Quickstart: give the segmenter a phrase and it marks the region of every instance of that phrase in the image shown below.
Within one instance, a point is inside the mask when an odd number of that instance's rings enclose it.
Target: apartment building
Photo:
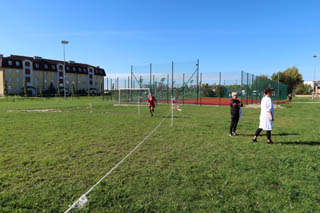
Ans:
[[[11,55],[7,57],[0,55],[0,95],[4,96],[6,87],[9,95],[15,95],[24,94],[25,86],[29,94],[36,95],[40,94],[40,90],[46,91],[53,86],[56,91],[60,89],[61,93],[64,89],[64,85],[65,83],[66,94],[72,94],[72,88],[74,88],[75,92],[85,91],[86,92],[90,91],[91,94],[100,94],[104,87],[104,76],[106,76],[104,69],[99,67],[81,63],[77,63],[73,61],[69,61],[65,62],[65,77],[63,73],[64,69],[64,61],[46,59],[37,56],[31,57],[15,55]]]

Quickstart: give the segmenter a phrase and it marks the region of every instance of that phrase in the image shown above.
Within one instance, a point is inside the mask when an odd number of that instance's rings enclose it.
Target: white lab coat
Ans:
[[[274,115],[274,111],[272,99],[270,97],[264,96],[261,102],[261,106],[260,121],[259,128],[263,129],[264,130],[272,130],[273,125],[273,121],[270,120],[270,116],[269,116],[268,112],[271,112],[273,116]]]

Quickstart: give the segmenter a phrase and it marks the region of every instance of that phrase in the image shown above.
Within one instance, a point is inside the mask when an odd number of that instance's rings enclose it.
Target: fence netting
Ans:
[[[264,95],[264,88],[273,88],[274,90],[272,97],[275,103],[284,103],[287,99],[287,85],[281,83],[270,79],[264,75],[257,76],[243,71],[217,72],[204,73],[200,72],[199,61],[191,62],[174,62],[163,64],[151,64],[140,66],[131,66],[131,70],[130,75],[111,78],[107,77],[106,81],[107,91],[110,100],[114,99],[116,102],[119,98],[119,89],[128,89],[127,94],[124,96],[127,102],[136,101],[138,98],[131,94],[141,94],[137,91],[133,92],[129,95],[130,89],[148,88],[160,103],[169,103],[172,97],[177,103],[184,104],[219,105],[228,105],[232,96],[233,91],[237,93],[243,104],[259,104]]]

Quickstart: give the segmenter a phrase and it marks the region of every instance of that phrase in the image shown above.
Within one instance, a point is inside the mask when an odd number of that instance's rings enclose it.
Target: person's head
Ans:
[[[272,95],[273,89],[271,88],[268,88],[264,89],[264,92],[265,96],[271,97]]]
[[[232,92],[232,99],[237,99],[238,95],[237,92]]]
[[[149,95],[152,96],[153,95],[151,91],[150,91]]]

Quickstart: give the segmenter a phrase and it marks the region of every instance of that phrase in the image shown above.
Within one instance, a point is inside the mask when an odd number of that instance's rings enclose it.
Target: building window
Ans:
[[[38,73],[37,71],[33,73],[37,76],[39,75],[39,72]]]
[[[55,73],[51,73],[51,76],[54,77],[55,75]]]
[[[47,83],[47,80],[44,80],[44,83]]]
[[[25,66],[30,66],[30,62],[25,62]]]
[[[16,66],[20,66],[20,62],[18,61],[16,61]]]
[[[59,76],[62,77],[63,77],[63,72],[59,72]]]
[[[52,69],[55,70],[55,65],[51,65]]]
[[[8,82],[12,82],[12,79],[10,78],[8,78]]]
[[[19,82],[19,78],[16,78],[16,82],[18,83]]]
[[[68,74],[65,74],[65,77],[68,78]]]
[[[30,75],[30,69],[26,69],[25,72],[26,75]]]
[[[8,69],[8,74],[11,74],[12,72],[12,70],[10,69]]]
[[[39,64],[37,62],[35,65],[36,69],[39,69]]]
[[[8,89],[9,90],[13,89],[12,88],[9,84]]]
[[[27,77],[25,78],[27,83],[31,82],[30,81],[30,77]]]
[[[82,72],[82,68],[81,70],[80,66],[78,70],[81,72]]]
[[[73,71],[76,71],[76,69],[77,68],[73,67]]]
[[[67,79],[66,83],[69,84],[69,81]]]
[[[68,67],[67,65],[66,70],[68,70],[69,72],[70,68],[69,65]]]
[[[48,69],[48,65],[46,63],[44,66],[45,69]]]
[[[21,72],[18,70],[16,70],[16,74],[19,74]]]
[[[59,83],[62,84],[63,84],[63,79],[59,79]]]
[[[63,70],[63,66],[61,64],[59,67],[59,70]]]
[[[8,62],[9,67],[10,66],[14,65],[13,64],[13,63],[10,59]]]
[[[16,88],[17,92],[18,91],[20,90],[20,86],[17,85]]]
[[[92,85],[92,81],[90,79],[90,85]]]

